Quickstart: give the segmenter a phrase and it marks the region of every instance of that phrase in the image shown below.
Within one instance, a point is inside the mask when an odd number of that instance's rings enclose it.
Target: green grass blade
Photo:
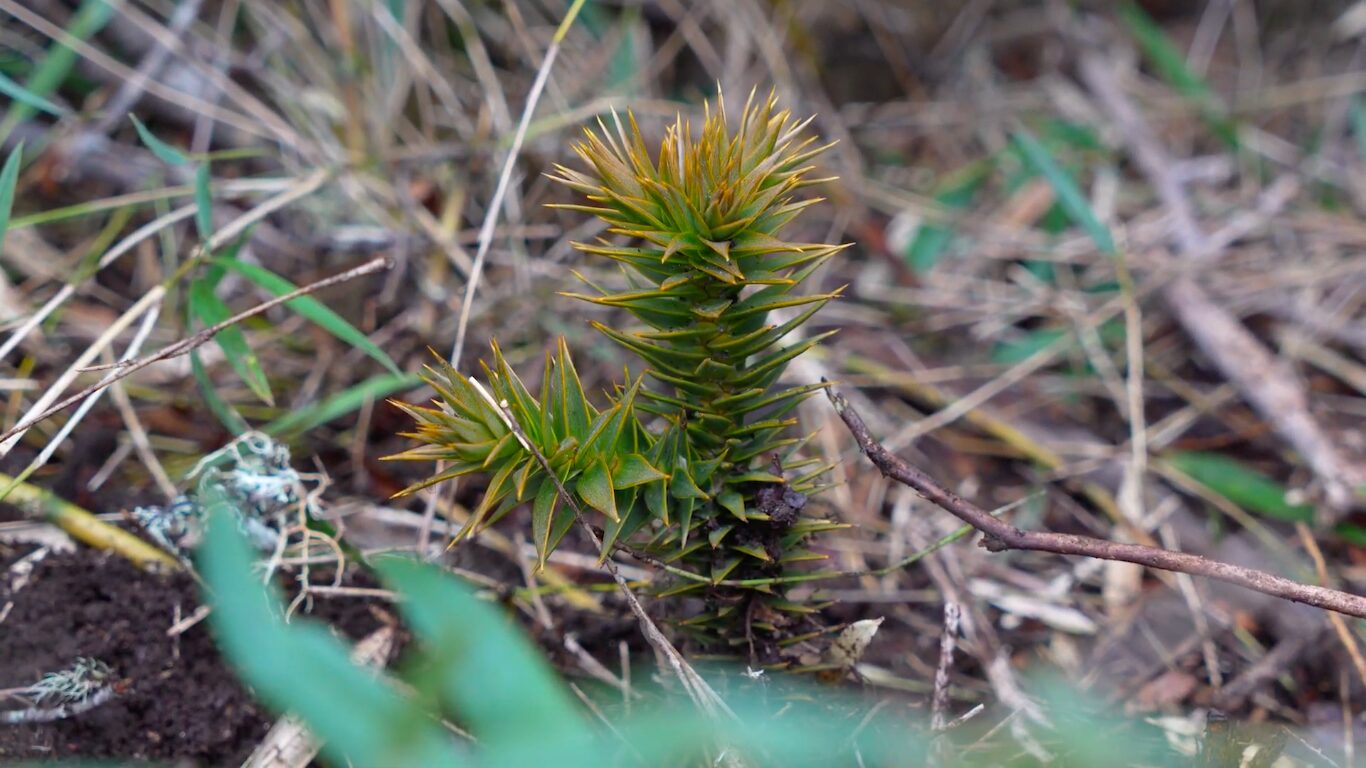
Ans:
[[[1103,253],[1114,256],[1116,248],[1110,232],[1094,213],[1087,199],[1074,179],[1033,135],[1025,129],[1021,128],[1012,134],[1012,141],[1023,160],[1033,171],[1043,176],[1053,189],[1059,204],[1071,220],[1085,230]]]
[[[268,404],[273,404],[273,398],[265,375],[255,354],[250,348],[240,327],[232,326],[222,330],[214,337],[216,342],[235,371],[257,397]],[[190,312],[207,328],[232,316],[230,310],[214,293],[216,280],[201,278],[191,283],[188,295]]]
[[[340,340],[363,351],[395,375],[401,375],[401,371],[390,357],[364,334],[335,312],[312,296],[302,296],[286,303],[287,307],[319,326]],[[275,296],[284,295],[297,289],[293,283],[263,267],[231,258],[221,257],[213,260],[215,264],[236,272]]]
[[[123,208],[133,208],[175,199],[192,193],[192,188],[187,187],[172,187],[120,195],[33,212],[16,218],[13,223],[15,229],[31,227],[88,216]]]
[[[219,395],[203,364],[198,350],[190,350],[191,372],[210,411],[233,435],[241,435],[250,427],[239,413]]]
[[[141,140],[156,157],[169,165],[178,166],[188,164],[191,160],[183,151],[159,139],[134,115],[129,115]]]
[[[1357,144],[1357,148],[1362,160],[1366,163],[1366,99],[1359,94],[1351,100],[1349,117]]]
[[[16,102],[23,103],[34,109],[59,118],[65,117],[69,111],[30,91],[22,85],[0,73],[0,92]]]
[[[1035,354],[1065,338],[1070,338],[1068,349],[1076,343],[1074,332],[1070,329],[1056,328],[1040,328],[1025,332],[1021,336],[1004,340],[998,343],[993,350],[991,357],[992,362],[1005,365],[1012,365],[1022,362]]]
[[[10,154],[0,171],[0,249],[2,249],[5,235],[8,230],[16,186],[20,169],[23,146],[22,141]]]
[[[222,500],[209,505],[210,517],[206,539],[196,558],[206,586],[205,602],[214,608],[209,619],[222,652],[257,695],[278,712],[293,712],[305,721],[321,741],[328,764],[458,766],[468,764],[436,720],[413,699],[405,697],[384,678],[351,663],[345,648],[328,630],[305,618],[284,624],[278,598],[253,575],[253,551],[237,528],[237,512]]]
[[[285,438],[298,435],[360,409],[366,401],[373,401],[418,387],[423,383],[419,374],[383,374],[371,378],[309,406],[291,411],[263,427],[262,431],[274,436]]]
[[[1185,57],[1160,26],[1133,2],[1123,2],[1118,9],[1119,17],[1134,38],[1143,54],[1160,77],[1200,109],[1201,115],[1219,139],[1233,150],[1239,145],[1235,123],[1227,117],[1227,112],[1207,83],[1187,66]]]
[[[1192,451],[1168,454],[1163,456],[1169,464],[1215,493],[1248,510],[1274,519],[1292,522],[1313,522],[1313,508],[1306,504],[1292,504],[1287,499],[1287,488],[1243,462],[1216,453]]]
[[[44,97],[56,91],[71,71],[77,59],[77,53],[65,42],[56,41],[34,68],[24,84],[24,90],[33,96]],[[71,19],[66,29],[67,35],[78,40],[84,40],[99,31],[110,19],[121,2],[117,0],[85,0]],[[34,116],[38,109],[27,101],[15,100],[0,123],[0,142],[7,138],[17,124]]]
[[[212,205],[212,199],[210,187],[211,179],[209,163],[205,161],[196,168],[194,183],[194,195],[197,207],[195,218],[198,232],[202,241],[208,241],[213,232]]]
[[[954,230],[948,222],[925,222],[918,227],[906,253],[907,262],[916,273],[924,273],[931,269],[938,261],[953,238]],[[978,162],[952,175],[943,182],[934,199],[943,208],[957,211],[967,209],[987,179],[992,165],[988,162]]]

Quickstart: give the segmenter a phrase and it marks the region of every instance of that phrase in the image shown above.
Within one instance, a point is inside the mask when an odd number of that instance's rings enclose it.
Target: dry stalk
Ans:
[[[49,491],[0,473],[0,485],[12,486],[8,499],[9,503],[36,510],[37,516],[59,527],[72,537],[94,548],[112,550],[141,567],[156,565],[174,570],[181,568],[179,562],[167,553],[124,530],[104,522],[87,510],[60,498]]]
[[[1183,275],[1163,288],[1163,295],[1186,332],[1254,407],[1301,456],[1323,484],[1329,505],[1339,517],[1351,504],[1354,487],[1366,483],[1366,468],[1347,458],[1311,414],[1306,393],[1291,371],[1268,350],[1239,322],[1211,300],[1191,276]],[[1200,228],[1181,180],[1173,171],[1173,163],[1157,141],[1150,126],[1124,92],[1110,63],[1094,52],[1081,57],[1081,74],[1103,109],[1116,123],[1137,163],[1172,216],[1177,244],[1189,260],[1208,263],[1220,252]]]
[[[949,700],[949,672],[952,665],[960,619],[960,609],[957,603],[947,599],[944,605],[944,627],[940,645],[940,654],[935,676],[932,703],[932,729],[937,732],[946,730]]]
[[[1327,588],[1303,584],[1265,572],[1186,553],[1071,534],[1022,530],[999,519],[944,487],[924,472],[895,456],[873,438],[860,415],[834,389],[827,389],[828,396],[861,449],[884,475],[913,489],[925,498],[983,533],[982,546],[990,551],[1027,550],[1135,563],[1151,568],[1215,579],[1272,596],[1366,619],[1366,597]]]
[[[450,359],[454,365],[458,365],[465,341],[475,293],[480,282],[484,265],[492,242],[499,212],[502,208],[520,150],[525,139],[532,116],[547,82],[562,41],[583,5],[585,0],[575,0],[557,30],[538,70],[503,165],[488,211],[480,228],[476,253],[467,284],[458,321],[457,334]]]

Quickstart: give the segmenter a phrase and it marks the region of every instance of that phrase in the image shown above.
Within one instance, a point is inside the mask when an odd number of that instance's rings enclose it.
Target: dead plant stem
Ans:
[[[831,402],[862,450],[884,475],[915,490],[928,500],[982,532],[985,536],[980,545],[991,551],[1028,550],[1128,562],[1162,570],[1211,578],[1273,596],[1360,618],[1366,618],[1366,597],[1326,588],[1302,584],[1276,575],[1196,555],[1136,544],[1121,543],[1087,536],[1023,530],[999,519],[944,487],[924,472],[894,455],[874,439],[860,415],[834,389],[827,389]]]

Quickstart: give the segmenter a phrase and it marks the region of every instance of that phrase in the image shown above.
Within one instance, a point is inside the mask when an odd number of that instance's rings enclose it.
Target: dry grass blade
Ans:
[[[0,435],[0,456],[7,452],[22,435],[34,425],[102,390],[106,386],[123,379],[155,363],[185,354],[210,341],[221,331],[290,301],[330,286],[388,269],[393,265],[389,257],[383,256],[334,276],[320,280],[236,314],[158,352],[129,362],[110,375],[74,395],[49,406],[51,400],[39,401],[24,420]],[[71,378],[88,365],[91,359],[121,331],[123,327],[111,327],[105,335],[109,337],[103,344],[94,346],[70,368]],[[159,286],[157,290],[151,291],[133,308],[146,308],[141,305],[159,300],[164,291]]]
[[[565,35],[584,5],[585,0],[574,0],[554,36],[533,83],[511,144],[509,148],[484,220],[480,228],[476,252],[461,306],[454,345],[449,359],[458,366],[465,342],[473,302],[493,238],[499,214],[502,209],[520,150],[525,139],[530,122],[545,86]]]
[[[1164,295],[1185,330],[1264,417],[1300,453],[1324,485],[1329,504],[1341,515],[1351,504],[1355,488],[1366,482],[1366,466],[1349,459],[1313,416],[1303,386],[1247,329],[1211,300],[1202,288],[1189,277],[1179,277],[1164,289]],[[1115,121],[1137,161],[1173,218],[1176,238],[1183,252],[1194,261],[1207,261],[1218,257],[1196,220],[1182,183],[1172,171],[1173,165],[1136,107],[1129,101],[1109,61],[1094,52],[1083,55],[1081,73],[1105,111]]]
[[[925,473],[893,455],[873,438],[859,414],[832,390],[828,390],[832,403],[863,451],[885,476],[911,487],[930,501],[981,531],[984,535],[981,545],[991,551],[1031,550],[1130,562],[1158,569],[1212,578],[1273,596],[1361,618],[1366,618],[1366,597],[1331,589],[1303,584],[1264,572],[1185,553],[1076,535],[1022,530],[997,518],[945,488]]]

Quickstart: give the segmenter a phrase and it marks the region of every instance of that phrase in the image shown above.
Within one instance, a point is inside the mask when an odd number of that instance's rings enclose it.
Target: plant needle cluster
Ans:
[[[619,545],[667,565],[670,578],[657,592],[704,598],[679,612],[680,625],[729,645],[790,636],[809,606],[785,600],[782,576],[790,564],[822,557],[803,546],[811,535],[839,525],[808,514],[806,496],[820,489],[826,468],[796,455],[805,440],[794,433],[794,408],[821,383],[780,384],[785,366],[829,334],[787,339],[840,291],[802,295],[795,289],[844,246],[789,241],[780,234],[814,199],[798,199],[800,190],[827,179],[810,178],[812,160],[826,148],[804,134],[810,120],[796,121],[772,97],[757,100],[751,95],[733,131],[722,101],[708,106],[699,132],[680,116],[669,128],[653,159],[632,114],[603,123],[576,147],[585,169],[557,166],[552,178],[581,194],[585,202],[558,206],[600,217],[612,238],[574,245],[582,252],[622,265],[625,285],[610,288],[582,277],[592,292],[567,294],[595,304],[626,310],[640,325],[626,332],[594,321],[594,328],[644,360],[643,373],[616,386],[601,409],[589,402],[563,339],[548,357],[539,393],[534,397],[493,344],[493,365],[482,365],[486,387],[442,361],[425,376],[438,394],[436,408],[401,405],[415,420],[418,445],[395,459],[447,462],[446,468],[403,493],[478,471],[491,476],[485,496],[456,538],[488,526],[522,503],[531,502],[534,539],[541,565],[574,523],[574,505],[597,514],[606,554]],[[560,484],[577,497],[571,506],[559,497]],[[537,453],[558,477],[549,478]]]

